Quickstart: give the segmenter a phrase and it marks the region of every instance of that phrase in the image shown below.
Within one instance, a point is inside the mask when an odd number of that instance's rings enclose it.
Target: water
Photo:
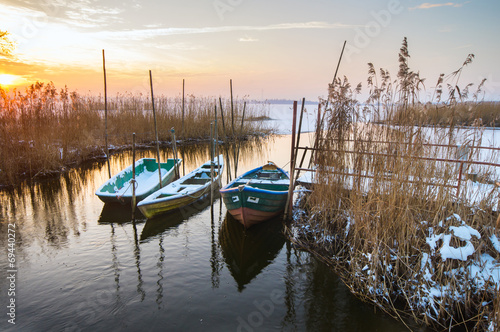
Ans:
[[[107,165],[102,162],[95,162],[50,181],[33,185],[27,185],[13,192],[0,192],[1,247],[8,248],[8,224],[15,224],[15,296],[7,295],[12,285],[7,278],[9,268],[6,249],[0,255],[0,305],[2,312],[0,330],[5,331],[265,331],[273,330],[354,331],[407,331],[404,325],[380,313],[374,313],[374,308],[357,300],[331,270],[307,253],[296,249],[282,236],[280,219],[267,222],[246,231],[226,214],[225,208],[217,197],[212,210],[208,201],[197,202],[192,206],[152,220],[146,220],[140,216],[133,222],[130,208],[122,205],[104,205],[93,193],[107,178]],[[290,136],[278,136],[265,141],[251,142],[242,147],[239,167],[240,173],[271,160],[282,166],[287,164],[290,152]],[[185,173],[209,159],[208,147],[199,146],[185,149]],[[113,174],[131,163],[131,152],[112,157],[111,164]],[[15,299],[15,325],[8,323],[8,304]],[[139,151],[137,157],[154,157],[153,151]],[[170,151],[163,151],[163,159]]]

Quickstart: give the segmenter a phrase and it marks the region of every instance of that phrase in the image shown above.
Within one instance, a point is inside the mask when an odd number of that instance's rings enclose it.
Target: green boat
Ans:
[[[125,203],[130,203],[132,200],[132,183],[133,173],[132,164],[104,183],[95,193],[103,202],[108,203],[116,202]],[[160,180],[158,172],[158,164],[155,158],[143,158],[135,161],[136,188],[135,192],[137,202],[143,199],[160,188]],[[182,161],[181,159],[168,159],[165,163],[160,163],[161,179],[162,186],[169,184],[175,177],[176,172],[175,169],[178,168]]]
[[[282,169],[277,167],[274,163],[270,162],[267,164],[249,171],[234,180],[220,190],[223,201],[227,208],[228,212],[246,228],[271,218],[279,214],[283,211],[286,204],[290,182],[288,174]]]
[[[137,205],[142,214],[148,218],[151,218],[167,212],[190,204],[209,195],[211,190],[212,166],[214,171],[213,178],[214,185],[219,183],[220,177],[223,172],[223,156],[220,155],[212,161],[208,161],[183,177],[158,190],[147,197]]]

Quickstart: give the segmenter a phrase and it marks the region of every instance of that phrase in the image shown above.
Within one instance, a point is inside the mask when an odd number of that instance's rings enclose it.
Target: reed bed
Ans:
[[[69,91],[67,87],[58,91],[52,82],[48,83],[37,82],[23,92],[16,90],[8,91],[0,88],[0,185],[14,185],[25,179],[39,178],[63,171],[86,160],[105,156],[105,111],[104,98],[100,96],[88,96]],[[267,116],[265,108],[254,104],[248,104],[242,99],[235,99],[232,104],[229,100],[188,95],[184,101],[184,110],[181,96],[175,97],[155,96],[155,106],[159,139],[164,145],[172,140],[171,128],[175,129],[176,138],[185,143],[206,140],[210,137],[210,123],[214,121],[216,107],[217,111],[219,137],[234,141],[252,135],[257,136],[270,133],[257,121],[246,121],[241,125],[244,114],[246,118]],[[133,131],[137,136],[137,144],[145,146],[150,145],[155,139],[151,96],[146,95],[118,94],[108,99],[108,138],[111,150],[130,148]],[[223,116],[225,124],[223,129]]]
[[[478,124],[458,133],[453,122],[437,127],[429,128],[416,117],[415,110],[421,79],[408,68],[408,48],[405,40],[400,51],[400,71],[396,80],[390,80],[387,72],[382,70],[382,87],[375,88],[373,66],[369,65],[369,83],[377,95],[372,95],[368,108],[357,101],[360,85],[353,89],[347,79],[338,79],[330,88],[323,127],[318,132],[318,151],[315,156],[317,171],[312,191],[299,197],[293,223],[287,229],[288,236],[300,246],[312,252],[335,268],[351,291],[362,299],[373,303],[381,309],[404,322],[411,319],[439,330],[458,328],[477,331],[498,330],[498,293],[500,282],[500,250],[497,220],[498,189],[491,184],[483,196],[473,196],[468,190],[456,188],[460,170],[459,163],[442,160],[457,160],[457,146],[476,146],[481,140],[482,127]],[[478,156],[478,151],[468,150],[465,159],[470,160]],[[496,170],[484,169],[485,174],[494,178]],[[448,99],[443,105],[453,108],[456,104]],[[465,187],[473,188],[480,185],[467,181]],[[433,142],[448,144],[451,147],[433,146]],[[374,119],[384,119],[383,124],[376,124]]]

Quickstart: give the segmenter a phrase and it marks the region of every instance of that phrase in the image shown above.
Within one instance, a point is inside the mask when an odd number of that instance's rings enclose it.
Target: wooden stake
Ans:
[[[232,82],[232,78],[230,81],[230,91],[231,111],[231,124],[232,136],[232,140],[231,144],[233,149],[233,156],[235,164],[236,164],[236,139],[235,135],[234,116],[234,112],[233,95]],[[235,173],[235,177],[236,179],[236,175]]]
[[[313,161],[314,163],[315,154],[315,150],[318,146],[319,141],[319,137],[321,133],[322,120],[321,119],[321,103],[319,103],[318,106],[318,110],[316,127],[315,140],[311,154],[308,168],[311,168]]]
[[[233,140],[235,135],[234,130],[234,115],[233,98],[232,80],[231,78],[230,83],[230,90],[231,108],[231,116],[232,128],[232,132]]]
[[[220,105],[221,115],[222,125],[223,129],[224,137],[226,137],[226,133],[224,119],[224,115],[222,103],[221,97],[219,97],[219,101]]]
[[[134,132],[133,134],[133,141],[132,148],[133,154],[132,171],[133,176],[132,183],[132,200],[131,204],[132,210],[132,219],[135,219],[136,196],[136,177],[135,162],[136,158],[135,149],[135,145],[136,137]]]
[[[292,134],[291,143],[292,141],[291,147],[290,170],[289,177],[290,175],[290,182],[288,195],[284,215],[284,220],[288,220],[291,215],[292,211],[293,201],[294,179],[295,151],[295,136],[296,128],[297,106],[297,101],[294,101],[293,108]]]
[[[185,139],[185,129],[184,125],[185,117],[185,79],[183,79],[182,90],[182,130],[181,132],[183,142]],[[181,152],[181,156],[184,162],[184,143],[181,147],[182,147]],[[182,166],[183,164],[183,177],[185,174],[185,164],[183,161]]]
[[[105,142],[106,154],[108,170],[109,178],[111,178],[111,173],[109,155],[108,134],[108,126],[107,105],[107,85],[106,78],[105,57],[105,52],[103,48],[102,52],[103,60],[104,85],[104,97],[105,117]]]
[[[300,143],[301,131],[301,130],[303,115],[305,107],[305,97],[304,99],[303,97],[302,102],[300,117],[298,131],[297,136],[297,140],[295,148],[295,152],[294,154],[296,157],[297,160],[299,151],[298,151]],[[293,166],[294,172],[295,170],[295,163]],[[300,172],[297,172],[297,176],[298,178],[298,173]]]
[[[154,98],[153,89],[152,74],[150,69],[149,72],[150,80],[150,84],[152,103],[152,107],[154,119],[155,135],[156,140],[157,160],[158,165],[159,183],[160,188],[162,188],[162,182],[161,167],[160,156],[159,147],[159,143],[157,127],[157,123],[156,116]]]
[[[214,154],[214,142],[213,138],[214,134],[214,124],[215,123],[211,122],[210,127],[210,157],[211,163],[210,161],[211,169],[211,189],[210,193],[211,205],[213,209],[214,193],[214,185],[213,187],[214,181],[214,163],[213,161],[215,157]]]
[[[182,121],[181,136],[184,141],[185,138],[185,131],[184,127],[185,115],[185,81],[183,78],[182,89]]]
[[[235,164],[235,179],[237,176],[237,172],[239,160],[239,154],[241,143],[241,137],[242,135],[244,122],[245,116],[246,103],[245,101],[243,111],[241,124],[238,142],[238,146],[237,151],[235,158],[236,159]]]
[[[178,179],[180,176],[180,171],[179,171],[177,162],[178,158],[176,143],[175,129],[172,126],[171,130],[172,136],[172,143],[174,158],[175,162],[174,167],[176,179]]]
[[[215,102],[215,148],[215,154],[217,157],[217,174],[219,177],[218,186],[221,187],[221,181],[222,177],[220,173],[220,162],[219,157],[220,153],[219,148],[218,127],[217,110],[217,102]]]
[[[225,127],[224,114],[221,97],[219,97],[219,101],[220,105],[221,115],[223,130],[224,139],[224,143],[226,154],[226,162],[227,166],[226,167],[226,171],[228,176],[228,180],[231,181],[232,180],[231,171],[231,166],[229,152],[226,129]]]

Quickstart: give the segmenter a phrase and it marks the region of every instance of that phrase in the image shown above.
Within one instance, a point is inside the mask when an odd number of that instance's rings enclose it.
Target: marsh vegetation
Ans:
[[[405,38],[399,54],[399,71],[394,81],[385,69],[377,76],[373,65],[369,64],[370,99],[365,107],[357,99],[361,85],[353,89],[347,79],[338,79],[330,86],[329,97],[323,104],[326,108],[323,127],[318,132],[318,150],[315,155],[316,177],[311,192],[300,197],[294,223],[286,231],[298,245],[311,251],[334,267],[354,294],[402,320],[410,318],[439,330],[460,327],[478,331],[498,328],[498,303],[500,250],[497,220],[498,190],[493,184],[498,174],[495,167],[486,165],[475,168],[471,160],[484,159],[484,153],[473,147],[481,145],[485,113],[490,113],[490,104],[479,101],[480,90],[484,82],[480,83],[471,100],[465,100],[464,92],[473,85],[460,90],[458,79],[461,71],[474,57],[469,55],[461,68],[453,73],[446,100],[441,86],[443,74],[438,82],[435,101],[426,104],[419,101],[423,81],[416,72],[410,70],[408,46]],[[464,174],[481,173],[485,183],[459,180]],[[465,109],[467,114],[465,123],[447,115],[461,113]],[[498,151],[493,151],[488,158],[492,165],[498,162]],[[484,110],[479,117],[470,112],[470,106],[474,110]],[[467,123],[468,129],[457,130],[457,125]],[[498,117],[494,115],[489,124],[494,126]],[[485,189],[482,195],[477,195],[480,188]],[[459,149],[466,146],[465,154]]]
[[[0,185],[13,185],[24,179],[33,179],[56,173],[90,159],[105,156],[105,105],[103,96],[89,96],[69,91],[67,87],[59,90],[51,83],[36,82],[23,92],[16,90],[8,91],[0,88],[0,177]],[[155,105],[159,140],[165,145],[172,140],[171,128],[175,129],[177,139],[194,142],[208,139],[210,135],[210,124],[215,118],[215,110],[217,106],[219,137],[229,136],[233,139],[243,138],[249,135],[262,135],[270,131],[260,127],[260,121],[246,121],[241,125],[244,114],[246,118],[267,116],[265,109],[254,104],[246,104],[244,99],[228,100],[189,95],[183,100],[182,96],[175,97],[155,96]],[[151,96],[146,95],[118,94],[114,97],[108,98],[107,109],[108,139],[111,150],[130,148],[132,141],[132,133],[136,133],[138,145],[150,145],[155,139]],[[221,126],[224,115],[225,127]]]

